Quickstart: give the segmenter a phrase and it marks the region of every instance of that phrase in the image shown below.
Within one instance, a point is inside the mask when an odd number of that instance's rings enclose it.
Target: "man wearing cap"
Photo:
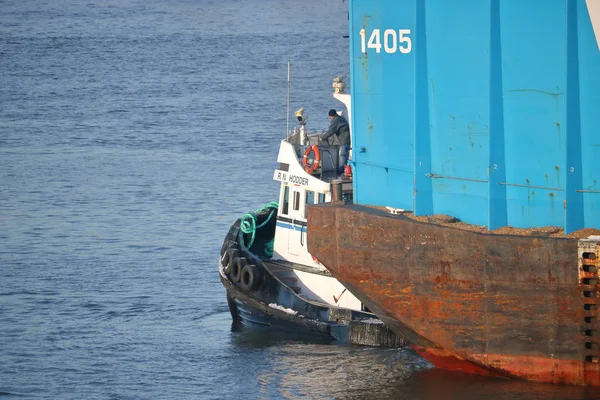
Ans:
[[[348,156],[350,144],[350,137],[349,124],[345,118],[337,114],[336,109],[330,109],[328,114],[331,120],[331,122],[327,130],[321,135],[319,140],[326,140],[334,134],[337,136],[339,144],[338,159],[338,173],[340,174],[344,173],[344,167],[348,159]]]

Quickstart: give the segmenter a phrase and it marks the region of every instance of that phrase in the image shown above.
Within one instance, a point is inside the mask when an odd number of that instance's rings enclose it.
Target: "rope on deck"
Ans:
[[[256,234],[256,230],[261,228],[267,224],[274,215],[276,215],[278,207],[278,202],[270,202],[253,213],[247,213],[241,218],[240,227],[241,231],[245,234],[251,234],[251,238],[248,244],[245,243],[244,235],[241,235],[241,239],[242,243],[246,248],[250,248],[254,242]],[[256,215],[264,211],[270,211],[269,215],[263,223],[257,226],[256,223]],[[273,252],[273,240],[272,240],[266,244],[265,252],[268,256],[272,256]]]

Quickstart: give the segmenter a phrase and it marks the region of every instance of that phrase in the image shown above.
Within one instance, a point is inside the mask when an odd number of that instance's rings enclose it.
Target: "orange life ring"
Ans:
[[[312,145],[307,148],[305,154],[304,153],[303,163],[304,169],[307,173],[312,174],[316,171],[319,166],[321,158],[320,157],[320,153],[319,149],[317,145]],[[310,159],[308,157],[311,152],[315,152],[314,160],[312,164],[313,165],[309,165],[308,159]]]

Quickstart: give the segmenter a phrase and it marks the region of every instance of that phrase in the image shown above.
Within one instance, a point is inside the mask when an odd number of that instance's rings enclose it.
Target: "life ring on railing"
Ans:
[[[242,270],[247,263],[247,261],[245,257],[236,257],[231,261],[230,274],[232,280],[236,283],[240,282],[240,281],[242,274]]]
[[[259,280],[259,271],[256,265],[250,264],[246,264],[243,268],[241,273],[240,284],[243,289],[247,291],[255,290],[258,286]]]
[[[319,149],[317,145],[312,145],[307,148],[303,159],[303,163],[304,169],[307,173],[312,174],[318,169],[321,159],[320,153]],[[309,157],[308,157],[311,152],[315,153],[312,165],[309,164]]]

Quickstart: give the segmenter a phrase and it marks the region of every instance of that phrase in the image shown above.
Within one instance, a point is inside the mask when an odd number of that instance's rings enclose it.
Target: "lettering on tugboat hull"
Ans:
[[[309,179],[301,176],[290,174],[286,172],[279,170],[275,170],[273,179],[278,181],[290,183],[299,185],[304,186],[308,186],[309,182]]]

